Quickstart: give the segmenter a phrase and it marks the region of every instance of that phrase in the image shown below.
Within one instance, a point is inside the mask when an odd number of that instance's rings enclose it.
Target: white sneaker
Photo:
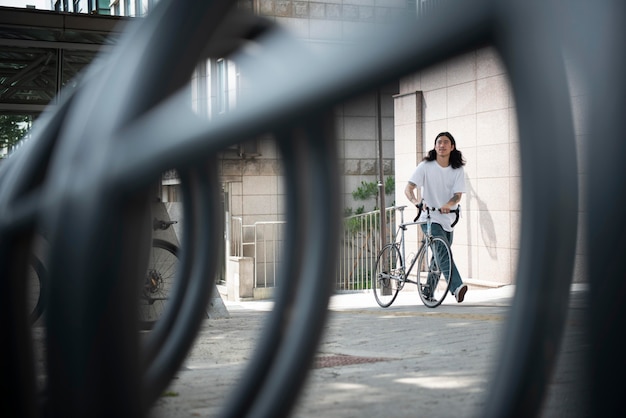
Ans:
[[[465,295],[468,289],[467,285],[463,284],[455,291],[455,297],[458,303],[459,303],[463,302],[464,298]]]

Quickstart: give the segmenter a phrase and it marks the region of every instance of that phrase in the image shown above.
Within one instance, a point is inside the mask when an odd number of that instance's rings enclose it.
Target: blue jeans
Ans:
[[[453,260],[451,272],[452,278],[446,277],[446,280],[451,280],[449,289],[452,294],[463,284],[461,277]],[[442,237],[446,239],[450,246],[452,245],[453,237],[453,232],[448,232],[444,230],[439,224],[433,223],[431,225],[431,232],[433,236],[437,236]],[[421,227],[425,234],[427,225],[422,223]]]

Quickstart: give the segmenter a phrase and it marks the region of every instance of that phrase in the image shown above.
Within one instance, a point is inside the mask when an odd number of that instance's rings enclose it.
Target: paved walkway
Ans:
[[[403,291],[391,308],[379,309],[371,293],[342,294],[333,296],[330,305],[331,313],[317,359],[291,416],[302,418],[339,417],[477,417],[484,406],[484,399],[498,354],[498,347],[514,290],[513,286],[487,290],[470,289],[463,304],[458,304],[450,297],[437,309],[424,308],[415,292]],[[269,301],[226,303],[231,317],[206,321],[183,368],[154,407],[150,416],[175,418],[219,416],[225,399],[233,389],[255,346],[266,314],[273,307]],[[567,330],[556,374],[544,408],[544,416],[584,417],[578,383],[582,381],[579,357],[583,348],[581,322],[583,292],[574,287]]]

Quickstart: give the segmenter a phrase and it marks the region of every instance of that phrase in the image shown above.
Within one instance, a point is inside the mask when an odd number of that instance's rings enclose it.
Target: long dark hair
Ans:
[[[440,132],[436,137],[434,142],[436,146],[437,139],[442,136],[446,136],[450,139],[451,143],[454,147],[450,154],[450,164],[453,169],[459,168],[465,165],[465,160],[462,155],[461,151],[458,150],[456,146],[456,142],[453,136],[448,132]],[[433,147],[422,160],[428,161],[432,161],[436,160],[437,156],[436,150]]]

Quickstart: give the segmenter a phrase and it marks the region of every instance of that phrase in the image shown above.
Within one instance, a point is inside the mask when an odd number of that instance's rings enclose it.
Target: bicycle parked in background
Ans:
[[[140,321],[143,328],[158,320],[166,308],[166,305],[172,291],[175,281],[175,277],[179,268],[179,248],[171,242],[155,238],[153,238],[147,271],[143,281],[143,284],[140,296]],[[153,224],[153,230],[165,230],[178,221],[167,221],[154,219]]]
[[[154,238],[152,242],[148,266],[143,281],[139,298],[140,318],[143,328],[148,324],[152,323],[159,319],[166,306],[175,282],[175,276],[179,267],[179,247],[166,240]],[[35,324],[45,311],[45,293],[48,283],[44,264],[35,254],[31,255],[29,269],[27,274],[28,298],[28,306],[31,323]],[[153,230],[165,230],[178,221],[153,220]]]
[[[430,215],[431,211],[440,211],[440,209],[425,206],[423,202],[417,206],[419,211],[413,222],[404,223],[403,212],[406,206],[399,207],[401,222],[394,236],[394,242],[385,245],[379,252],[375,266],[375,278],[372,285],[375,298],[378,304],[384,308],[389,307],[395,300],[398,294],[407,283],[415,284],[423,304],[430,308],[435,308],[443,302],[449,290],[452,267],[452,253],[449,244],[445,238],[432,235],[431,227],[432,223]],[[416,256],[406,264],[405,249],[405,233],[409,226],[426,224],[426,229]],[[460,214],[460,206],[449,213],[457,215],[452,227],[458,222]],[[423,210],[427,215],[426,221],[417,222]],[[417,263],[417,267],[414,280],[410,275]]]

